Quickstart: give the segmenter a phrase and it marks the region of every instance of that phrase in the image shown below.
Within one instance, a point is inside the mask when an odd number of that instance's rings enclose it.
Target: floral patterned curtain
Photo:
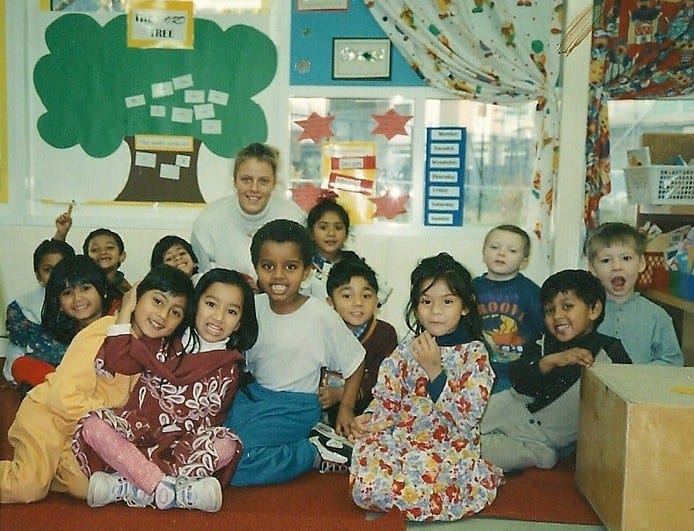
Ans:
[[[549,226],[552,206],[553,188],[558,168],[558,143],[559,123],[558,100],[555,90],[560,72],[559,47],[563,31],[564,2],[557,0],[526,1],[504,0],[363,0],[376,20],[411,66],[428,84],[455,94],[464,99],[474,99],[484,103],[537,102],[536,154],[533,184],[534,208],[530,222],[545,254],[549,256]]]
[[[651,99],[675,97],[694,93],[694,65],[691,58],[694,53],[694,30],[692,23],[694,0],[594,0],[589,89],[589,100],[586,147],[586,178],[585,223],[589,231],[599,224],[598,209],[600,198],[610,192],[610,145],[607,100],[612,99]]]

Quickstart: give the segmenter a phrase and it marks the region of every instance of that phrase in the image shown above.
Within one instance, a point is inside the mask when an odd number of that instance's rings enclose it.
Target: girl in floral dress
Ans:
[[[137,507],[154,506],[160,509],[179,507],[215,512],[221,508],[221,484],[227,484],[241,456],[242,443],[230,429],[221,426],[239,385],[241,352],[254,344],[258,334],[253,294],[245,278],[239,272],[217,268],[202,276],[195,289],[194,328],[188,328],[181,339],[166,348],[156,348],[132,335],[130,325],[113,326],[96,361],[97,371],[107,376],[116,373],[142,373],[124,408],[95,410],[80,421],[75,432],[73,448],[83,471],[90,479],[87,500],[90,506],[97,507],[120,500]],[[138,288],[136,304],[133,291],[126,293],[118,322],[129,323],[133,314],[134,323],[144,294]],[[182,274],[171,266],[158,266]]]
[[[355,504],[367,510],[384,511],[397,507],[410,521],[456,520],[480,511],[492,503],[503,480],[502,470],[481,458],[479,423],[487,402],[494,378],[482,332],[470,273],[446,252],[421,261],[411,274],[411,291],[406,314],[408,328],[417,336],[402,343],[381,365],[373,394],[374,398],[363,415],[359,416],[350,471],[350,487]]]

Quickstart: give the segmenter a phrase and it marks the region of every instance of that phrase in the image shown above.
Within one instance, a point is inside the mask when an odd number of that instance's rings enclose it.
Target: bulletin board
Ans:
[[[5,203],[9,200],[8,185],[8,146],[7,123],[7,75],[6,44],[5,37],[7,34],[5,28],[6,21],[5,0],[0,0],[0,202]]]
[[[30,22],[33,38],[28,38],[31,53],[34,99],[30,104],[30,146],[33,182],[32,197],[36,208],[54,203],[98,207],[100,217],[105,214],[103,207],[162,206],[185,207],[198,206],[227,193],[231,186],[231,157],[249,142],[266,142],[269,129],[267,107],[272,105],[278,50],[268,35],[268,14],[226,15],[210,18],[195,17],[191,49],[127,47],[128,20],[125,14],[37,13]]]

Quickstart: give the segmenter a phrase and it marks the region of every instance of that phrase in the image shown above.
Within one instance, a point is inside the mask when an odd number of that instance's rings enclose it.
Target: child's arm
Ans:
[[[443,369],[441,355],[441,350],[434,338],[428,331],[424,332],[412,340],[411,348],[413,356],[427,373],[430,382],[434,381],[440,374]]]
[[[552,370],[559,367],[563,367],[571,365],[579,365],[583,367],[592,367],[594,360],[592,353],[587,349],[576,347],[563,351],[547,355],[541,358],[538,363],[539,369],[542,374],[546,374]]]
[[[363,358],[358,367],[350,376],[346,378],[342,397],[338,411],[335,428],[337,433],[344,436],[349,436],[350,432],[353,428],[355,419],[354,412],[354,407],[356,402],[364,370],[365,362]]]
[[[56,229],[55,233],[52,239],[54,240],[65,241],[68,233],[71,228],[72,224],[71,212],[73,207],[73,203],[70,203],[66,212],[64,212],[57,217],[55,221],[55,225]]]
[[[26,317],[15,300],[7,307],[6,320],[6,328],[8,332],[9,341],[13,344],[25,349],[25,352],[31,351],[31,356],[35,358],[55,366],[59,364],[63,357],[67,346],[56,340],[39,325],[26,318]]]

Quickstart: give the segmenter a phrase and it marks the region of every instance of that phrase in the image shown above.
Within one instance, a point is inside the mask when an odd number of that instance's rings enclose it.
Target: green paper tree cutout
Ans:
[[[39,59],[34,69],[34,86],[47,112],[38,118],[37,127],[42,140],[55,148],[64,149],[79,145],[87,155],[98,158],[110,156],[124,142],[130,147],[131,158],[128,179],[115,201],[164,202],[204,202],[198,183],[197,162],[200,146],[204,143],[213,154],[230,158],[242,147],[251,142],[263,142],[267,139],[268,125],[263,109],[251,99],[268,86],[276,73],[277,53],[274,43],[263,33],[247,25],[235,25],[224,31],[212,21],[201,19],[194,20],[194,49],[129,49],[126,44],[126,16],[117,16],[103,26],[87,15],[75,14],[60,17],[46,29],[45,38],[49,53]],[[185,90],[173,90],[173,94],[154,98],[151,85],[187,77],[192,78],[193,84],[189,89],[203,91],[207,104],[209,91],[228,95],[228,102],[214,103],[214,119],[221,123],[221,134],[202,133],[202,120],[194,118],[190,124],[171,121],[173,108],[193,110],[193,104],[185,102]],[[155,168],[135,164],[135,135],[177,135],[193,137],[193,151],[179,154],[189,156],[189,164],[179,166],[179,178],[160,178],[160,164],[175,164],[179,152],[145,149],[156,156]],[[165,117],[151,116],[150,105],[165,106]],[[128,106],[125,99],[144,95],[145,105]],[[89,177],[98,181],[99,175]]]

